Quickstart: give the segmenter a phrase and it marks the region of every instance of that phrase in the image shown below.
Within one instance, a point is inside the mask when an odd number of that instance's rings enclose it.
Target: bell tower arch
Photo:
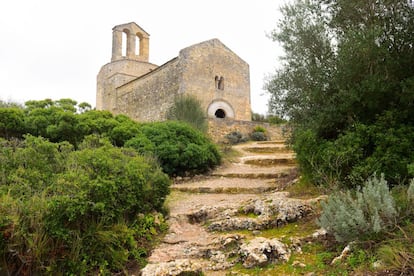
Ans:
[[[148,73],[158,67],[158,66],[149,62],[149,34],[134,22],[113,26],[112,33],[112,54],[110,63],[104,64],[98,74],[97,79],[96,108],[99,110],[108,110],[116,114],[118,109],[117,102],[117,88],[139,77]]]
[[[130,59],[145,62],[149,62],[149,34],[136,24],[134,22],[115,26],[112,30],[112,55],[111,62],[127,58]],[[123,43],[126,43],[126,56],[122,56]],[[123,33],[126,34],[126,41],[123,41],[122,37]],[[137,50],[137,42],[139,42],[139,46]]]

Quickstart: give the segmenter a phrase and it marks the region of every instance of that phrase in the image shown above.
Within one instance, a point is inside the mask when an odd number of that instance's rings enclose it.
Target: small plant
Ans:
[[[255,126],[252,133],[250,135],[250,139],[254,141],[265,141],[267,140],[266,133],[266,129],[264,127],[260,126]]]
[[[264,127],[260,126],[255,126],[255,129],[254,127],[253,132],[257,132],[266,133],[266,129]]]
[[[414,271],[414,248],[413,244],[414,242],[413,238],[414,234],[414,223],[408,222],[406,226],[400,227],[395,233],[391,233],[392,238],[383,243],[378,250],[377,253],[381,261],[390,269],[400,272],[401,273],[397,275],[413,275]]]
[[[249,139],[248,138],[244,136],[241,132],[237,131],[233,131],[225,136],[229,143],[233,145],[236,144],[240,143],[245,142]]]
[[[324,228],[335,236],[336,240],[342,242],[356,240],[363,238],[369,235],[382,233],[395,225],[398,213],[395,204],[394,200],[389,190],[383,175],[379,179],[375,176],[367,181],[365,185],[361,190],[357,190],[355,196],[352,196],[350,192],[332,195],[327,202],[322,202],[322,207],[323,211],[321,217],[317,220],[318,225]]]
[[[413,178],[410,182],[410,184],[407,190],[407,195],[408,203],[410,204],[414,204],[414,180]]]
[[[193,96],[187,95],[185,96],[181,96],[176,98],[172,107],[168,110],[167,115],[167,119],[181,121],[185,122],[189,124],[198,130],[202,132],[206,133],[208,128],[208,124],[206,119],[206,115],[203,109],[202,109],[200,101]]]
[[[251,140],[256,141],[266,141],[267,139],[267,138],[264,132],[254,132],[250,134],[250,136]]]

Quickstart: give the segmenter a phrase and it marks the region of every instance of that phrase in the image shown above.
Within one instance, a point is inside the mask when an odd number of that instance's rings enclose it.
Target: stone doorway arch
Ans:
[[[231,105],[227,102],[223,100],[214,100],[209,106],[207,110],[207,113],[209,117],[216,118],[225,118],[234,119],[234,111]]]

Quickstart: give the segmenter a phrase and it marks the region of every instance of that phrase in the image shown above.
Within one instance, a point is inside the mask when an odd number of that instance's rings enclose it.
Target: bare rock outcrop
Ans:
[[[190,273],[195,274],[193,275],[201,274],[204,264],[193,259],[182,259],[169,262],[163,262],[159,263],[149,264],[143,269],[141,271],[141,276],[167,276],[190,275]]]
[[[241,245],[239,252],[242,261],[245,268],[251,268],[257,266],[262,266],[271,263],[287,262],[290,257],[290,251],[286,245],[281,242],[277,239],[267,239],[262,237],[258,237],[246,243]]]

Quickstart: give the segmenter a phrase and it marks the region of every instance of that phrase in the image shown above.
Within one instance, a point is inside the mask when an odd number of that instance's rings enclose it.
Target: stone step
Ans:
[[[243,193],[254,194],[267,192],[279,189],[280,187],[275,180],[263,179],[252,179],[240,178],[214,177],[210,177],[212,178],[201,181],[197,181],[192,183],[175,184],[171,186],[171,190],[184,192],[191,193],[227,193],[231,194],[238,193],[238,194]]]
[[[291,166],[280,166],[276,168],[272,167],[264,167],[254,166],[246,164],[239,164],[236,166],[231,166],[233,167],[217,170],[211,175],[215,176],[231,178],[237,178],[260,179],[276,179],[288,176],[290,172],[295,168]]]
[[[244,173],[234,173],[228,172],[230,173],[216,174],[212,174],[215,176],[221,176],[229,178],[240,178],[259,179],[269,179],[280,178],[285,177],[289,175],[289,173],[283,172],[276,173],[268,172],[254,172],[248,173],[250,172]]]
[[[260,141],[256,142],[257,144],[262,145],[280,145],[280,144],[284,145],[286,144],[286,140],[273,140],[269,141]]]
[[[233,146],[234,149],[244,152],[249,153],[253,152],[254,153],[283,153],[294,152],[289,148],[288,148],[284,141],[280,140],[282,141],[272,141],[252,142],[240,144]]]
[[[288,153],[293,152],[292,150],[283,145],[254,145],[256,146],[246,147],[242,149],[242,150],[246,152],[257,153],[265,153],[263,154],[270,153]]]
[[[291,154],[285,154],[287,155],[269,156],[251,156],[240,158],[240,161],[245,164],[260,166],[276,166],[280,165],[293,166],[297,164],[295,157]]]

